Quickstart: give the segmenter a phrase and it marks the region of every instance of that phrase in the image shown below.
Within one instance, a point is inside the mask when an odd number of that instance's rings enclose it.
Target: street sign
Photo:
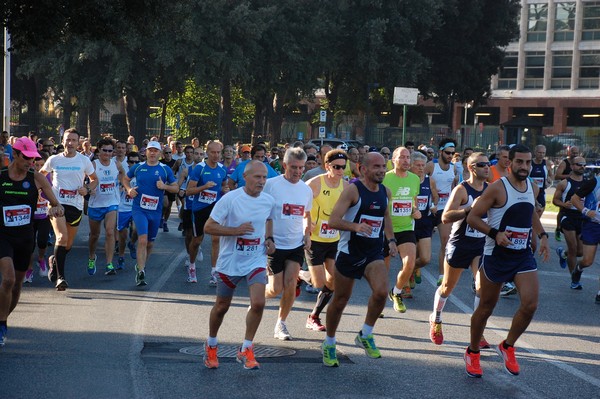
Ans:
[[[320,128],[319,126],[319,130],[318,137],[321,138],[325,138],[326,136],[326,132],[325,127],[321,126]]]
[[[394,89],[393,104],[402,105],[417,105],[419,90],[414,88],[395,87]]]
[[[319,121],[322,122],[326,122],[327,116],[327,111],[325,110],[321,110],[319,116]]]
[[[297,132],[297,140],[303,140],[304,136],[304,133],[302,132]]]

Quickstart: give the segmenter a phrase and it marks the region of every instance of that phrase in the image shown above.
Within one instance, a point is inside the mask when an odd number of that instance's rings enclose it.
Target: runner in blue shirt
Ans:
[[[123,185],[128,195],[133,198],[132,211],[133,219],[138,231],[138,240],[136,274],[136,285],[141,286],[146,284],[144,271],[147,259],[151,252],[153,244],[157,234],[162,214],[162,202],[165,191],[176,193],[179,189],[176,179],[171,168],[157,162],[162,150],[160,143],[151,140],[146,149],[147,161],[131,167],[123,180]],[[137,187],[131,187],[130,183],[132,178],[136,178]]]

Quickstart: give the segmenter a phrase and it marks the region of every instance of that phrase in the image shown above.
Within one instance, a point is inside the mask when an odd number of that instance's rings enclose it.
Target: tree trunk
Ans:
[[[325,125],[326,129],[326,132],[332,132],[334,124],[334,117],[337,106],[338,98],[338,86],[333,76],[326,76],[325,88],[325,92],[328,102],[327,117]]]
[[[91,142],[93,146],[100,138],[100,101],[93,92],[90,97],[90,102],[88,108],[88,127],[90,143]]]
[[[162,103],[161,116],[160,128],[159,137],[159,142],[161,142],[162,143],[165,136],[166,124],[167,105],[168,103],[168,94],[166,94]]]
[[[281,131],[283,120],[283,114],[285,101],[285,97],[283,93],[277,93],[274,102],[273,113],[270,119],[271,120],[270,127],[270,135],[272,143],[279,143],[281,140]]]
[[[88,121],[88,105],[83,105],[78,101],[79,103],[77,107],[77,118],[76,127],[79,133],[80,137],[87,137],[89,140]]]
[[[135,110],[135,122],[133,134],[136,144],[138,144],[138,147],[141,146],[142,141],[147,138],[146,124],[146,120],[148,116],[148,110],[150,102],[147,98],[141,97],[136,97],[135,101],[138,107]]]
[[[73,107],[71,103],[70,97],[69,95],[65,93],[62,98],[61,103],[63,109],[63,113],[62,124],[65,130],[70,128],[71,126],[71,118],[73,110]]]
[[[135,99],[130,94],[126,94],[128,95],[123,96],[123,100],[124,104],[126,121],[128,134],[135,136],[136,115],[135,111],[136,107]]]
[[[233,132],[233,113],[231,99],[231,83],[228,74],[225,74],[221,82],[220,93],[221,97],[219,113],[220,115],[220,122],[219,127],[222,134],[222,142],[226,144],[232,144]]]

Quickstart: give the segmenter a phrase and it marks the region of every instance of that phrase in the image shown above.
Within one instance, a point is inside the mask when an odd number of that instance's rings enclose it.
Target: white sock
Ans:
[[[248,348],[252,346],[253,342],[250,340],[244,340],[243,342],[241,351],[243,352],[244,351]]]
[[[214,268],[211,268],[211,275],[214,276],[216,275],[216,268],[212,267]]]
[[[217,338],[218,337],[210,337],[210,335],[207,339],[207,344],[212,347],[216,347],[218,343]]]
[[[435,293],[434,300],[434,305],[433,309],[435,313],[435,321],[436,323],[440,323],[442,322],[441,318],[441,314],[445,306],[446,300],[448,299],[441,296],[439,286]]]
[[[196,266],[195,267],[195,262],[193,263],[189,263],[189,266],[188,266],[191,271],[192,269],[195,270]]]
[[[373,327],[375,326],[368,326],[367,324],[363,324],[363,326],[361,332],[361,337],[364,338],[368,337],[371,333],[372,335]]]
[[[336,339],[334,335],[334,337],[330,337],[326,335],[325,342],[326,345],[335,345],[336,343]]]
[[[395,285],[393,289],[393,294],[398,295],[400,295],[402,293],[402,289],[398,289]]]

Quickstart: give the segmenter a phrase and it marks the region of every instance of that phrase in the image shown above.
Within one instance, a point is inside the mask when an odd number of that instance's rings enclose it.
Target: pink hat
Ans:
[[[13,148],[19,151],[26,157],[31,158],[41,158],[41,156],[37,150],[37,146],[32,140],[27,137],[18,138],[12,146]]]

